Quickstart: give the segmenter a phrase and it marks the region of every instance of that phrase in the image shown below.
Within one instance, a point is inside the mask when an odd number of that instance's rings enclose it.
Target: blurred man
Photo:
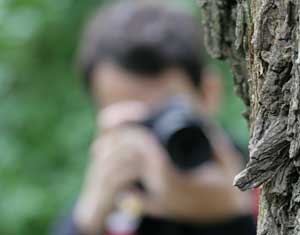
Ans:
[[[119,234],[157,235],[206,234],[213,235],[234,234],[245,235],[256,234],[250,213],[251,203],[247,194],[241,193],[232,186],[233,177],[242,167],[240,155],[218,128],[212,128],[207,134],[212,150],[210,160],[189,171],[181,171],[171,161],[167,151],[149,129],[137,124],[146,119],[172,97],[182,97],[195,111],[205,115],[209,110],[209,101],[203,97],[200,108],[197,93],[205,80],[204,65],[204,52],[201,46],[201,39],[196,20],[187,13],[162,4],[146,3],[142,1],[122,1],[99,12],[90,22],[83,38],[80,54],[80,70],[84,76],[99,112],[98,125],[101,135],[96,138],[92,147],[92,155],[82,190],[69,221],[64,223],[58,230],[57,235],[75,235],[118,234],[112,226],[119,226],[118,222],[108,226],[112,213],[123,205],[124,198],[134,198],[133,209],[141,219],[136,224],[136,230],[119,230]],[[144,188],[138,187],[136,182],[140,182]],[[119,223],[127,219],[123,217]]]

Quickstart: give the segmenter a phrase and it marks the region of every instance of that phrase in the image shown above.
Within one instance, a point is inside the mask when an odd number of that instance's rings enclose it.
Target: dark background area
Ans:
[[[75,63],[76,47],[82,26],[87,15],[105,1],[93,0],[0,0],[0,234],[11,235],[19,234],[26,235],[36,235],[47,234],[48,226],[58,214],[72,204],[79,190],[88,154],[88,148],[93,136],[94,122],[94,111],[88,96],[75,72]],[[247,142],[247,130],[245,122],[240,114],[243,110],[241,101],[233,95],[231,74],[227,65],[219,62],[213,62],[224,73],[224,78],[226,90],[223,107],[218,117],[222,125],[230,132],[232,136],[245,146]],[[192,0],[177,1],[184,7],[196,9]]]

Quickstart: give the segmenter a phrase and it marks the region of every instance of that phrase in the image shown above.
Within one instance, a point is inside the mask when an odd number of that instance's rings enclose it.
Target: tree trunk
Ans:
[[[300,109],[299,105],[300,91],[300,39],[300,25],[299,21],[300,11],[300,0],[202,0],[198,2],[203,10],[204,30],[206,46],[211,55],[216,58],[228,60],[232,67],[237,94],[243,99],[246,106],[245,117],[249,120],[250,136],[249,146],[250,160],[245,170],[236,177],[234,184],[242,190],[263,186],[260,198],[260,209],[258,227],[258,235],[293,235],[300,234],[300,170]]]

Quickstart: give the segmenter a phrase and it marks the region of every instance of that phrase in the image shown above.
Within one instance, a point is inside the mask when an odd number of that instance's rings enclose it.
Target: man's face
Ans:
[[[160,99],[163,99],[163,97],[167,88],[166,81],[163,74],[155,77],[144,75],[140,75],[132,73],[124,69],[119,66],[112,63],[103,63],[97,67],[92,78],[92,92],[97,104],[103,108],[112,104],[120,102],[129,101],[140,101],[146,103],[152,103]]]
[[[110,105],[130,101],[128,102],[137,101],[142,103],[150,108],[160,104],[166,98],[173,95],[184,94],[188,93],[197,97],[199,105],[203,106],[208,113],[215,114],[218,112],[222,95],[223,85],[221,80],[216,73],[203,74],[202,83],[201,87],[197,90],[191,85],[188,78],[186,77],[187,75],[177,68],[171,68],[160,74],[155,76],[143,75],[132,73],[113,63],[108,62],[101,64],[96,68],[92,78],[92,92],[98,107],[104,108]]]

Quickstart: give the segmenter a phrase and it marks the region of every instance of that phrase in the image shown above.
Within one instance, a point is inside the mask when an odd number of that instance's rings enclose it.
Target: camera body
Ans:
[[[182,97],[173,97],[163,104],[159,110],[155,111],[153,115],[152,115],[141,123],[144,127],[149,128],[162,145],[167,151],[172,161],[179,170],[186,171],[192,170],[207,161],[209,161],[212,154],[212,147],[204,131],[204,125],[200,118],[194,111],[189,103]]]

